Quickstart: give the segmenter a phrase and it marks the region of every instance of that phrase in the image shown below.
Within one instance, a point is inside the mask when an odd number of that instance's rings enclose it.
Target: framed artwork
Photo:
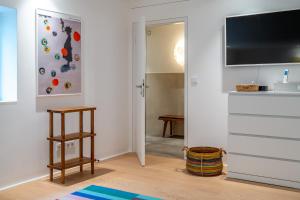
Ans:
[[[36,48],[37,92],[37,96],[48,96],[67,95],[82,94],[82,77],[81,54],[81,19],[68,15],[44,10],[36,9]]]

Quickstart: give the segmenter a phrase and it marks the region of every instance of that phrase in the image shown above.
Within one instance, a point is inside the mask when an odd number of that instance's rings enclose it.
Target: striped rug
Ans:
[[[57,200],[160,200],[162,199],[142,195],[123,191],[104,187],[102,187],[94,185],[91,185],[81,190],[74,192],[67,196],[59,199]]]

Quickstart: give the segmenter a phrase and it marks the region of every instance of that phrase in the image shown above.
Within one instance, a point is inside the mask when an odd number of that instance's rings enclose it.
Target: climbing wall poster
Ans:
[[[36,15],[36,20],[37,60],[37,96],[49,96],[62,95],[81,94],[81,71],[82,73],[81,64],[81,21],[65,15],[58,16],[58,14],[50,11],[44,12],[41,10],[37,10]]]

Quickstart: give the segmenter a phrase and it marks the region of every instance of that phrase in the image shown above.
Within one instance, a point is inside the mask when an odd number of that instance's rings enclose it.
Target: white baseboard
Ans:
[[[33,178],[23,181],[10,185],[2,187],[1,189],[0,187],[0,191],[6,190],[20,185],[35,181],[45,178],[49,177],[49,174],[47,174]],[[98,159],[101,161],[107,160],[112,158],[116,157],[129,153],[127,150],[126,152],[124,152],[116,154],[102,158]],[[56,172],[54,173],[55,175],[59,173],[61,172]]]
[[[49,174],[40,176],[30,179],[16,183],[11,185],[5,186],[1,188],[0,187],[0,191],[6,190],[17,186],[31,182],[45,178],[50,175],[47,175]]]
[[[118,153],[113,155],[101,158],[98,160],[103,161],[108,160],[112,158],[127,154],[127,153],[131,153],[129,151],[125,151],[125,152]]]

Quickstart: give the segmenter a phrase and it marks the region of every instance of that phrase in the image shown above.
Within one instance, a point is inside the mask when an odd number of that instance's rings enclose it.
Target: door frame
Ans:
[[[187,17],[182,17],[170,18],[154,20],[147,20],[146,18],[146,28],[147,26],[163,24],[168,24],[180,22],[184,22],[184,33],[185,49],[185,53],[184,74],[184,146],[188,146],[189,142],[188,141],[188,80],[189,76],[188,71],[188,17],[186,16]],[[135,136],[133,130],[131,132],[132,134],[132,139],[131,137],[132,145],[132,150],[135,150],[134,143]],[[131,109],[131,113],[133,113],[133,107],[134,103],[132,100]],[[134,119],[132,114],[131,121],[132,119],[132,123],[131,123],[133,129]],[[133,82],[132,80],[132,84],[136,84]],[[132,89],[134,85],[131,85]],[[185,153],[183,158],[185,159]]]

